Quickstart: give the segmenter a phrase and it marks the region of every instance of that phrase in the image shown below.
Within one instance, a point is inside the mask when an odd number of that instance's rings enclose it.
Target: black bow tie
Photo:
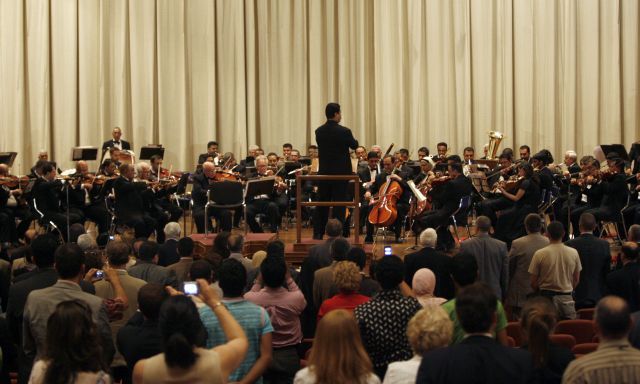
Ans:
[[[113,141],[114,144],[118,144],[119,146],[120,142],[121,141]]]

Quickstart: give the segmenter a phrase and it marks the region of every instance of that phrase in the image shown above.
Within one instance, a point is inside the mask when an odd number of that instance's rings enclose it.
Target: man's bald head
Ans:
[[[215,164],[211,162],[207,161],[203,163],[203,173],[209,178],[213,178],[215,173]]]
[[[0,176],[8,176],[9,174],[9,167],[5,164],[0,164]]]
[[[76,172],[82,174],[83,174],[87,173],[89,169],[88,166],[87,162],[83,160],[81,160],[76,162]]]
[[[594,319],[599,333],[602,339],[614,340],[621,339],[626,339],[631,326],[631,319],[629,307],[625,300],[617,296],[606,296],[598,302],[595,312]]]

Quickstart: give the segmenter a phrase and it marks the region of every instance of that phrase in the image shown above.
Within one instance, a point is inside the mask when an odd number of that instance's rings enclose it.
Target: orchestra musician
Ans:
[[[218,150],[218,143],[215,141],[209,141],[207,144],[207,152],[199,155],[198,160],[198,165],[200,165],[204,163],[209,158],[213,159],[214,164],[217,164]]]
[[[570,203],[572,229],[575,236],[579,235],[579,230],[578,225],[581,214],[590,209],[599,207],[602,199],[603,193],[600,177],[599,178],[600,166],[599,161],[589,155],[580,159],[581,173],[578,178],[570,179],[571,186],[577,187],[576,193],[572,195],[572,199],[563,206],[559,219],[567,229],[567,234],[565,239],[568,240],[570,231],[569,230],[568,206]]]
[[[446,142],[439,142],[437,145],[437,155],[433,157],[434,162],[438,163],[445,162],[446,162],[447,159],[448,145]]]
[[[462,163],[452,163],[448,165],[448,179],[443,186],[443,193],[439,194],[438,199],[434,199],[434,203],[437,208],[426,212],[416,219],[413,226],[414,232],[420,234],[425,228],[435,228],[438,232],[438,243],[448,249],[452,247],[454,243],[453,238],[448,228],[448,222],[449,218],[458,208],[462,198],[471,194],[473,186],[470,180],[463,175]]]
[[[162,168],[163,160],[159,155],[153,155],[150,159],[150,165],[145,162],[140,162],[137,166],[138,178],[153,183],[153,188],[149,188],[143,194],[143,198],[148,211],[158,222],[162,229],[168,221],[178,221],[183,213],[182,209],[171,200],[173,194],[176,193],[178,181],[175,177],[170,175],[168,169]],[[161,236],[162,240],[164,236],[164,231],[163,230]]]
[[[414,183],[419,187],[432,181],[436,178],[435,174],[433,171],[434,164],[432,159],[428,157],[424,157],[419,161],[421,169],[420,173],[414,178]]]
[[[48,162],[41,167],[41,176],[35,182],[33,186],[33,195],[37,208],[44,216],[44,220],[53,222],[58,228],[64,238],[66,238],[67,226],[67,213],[62,208],[60,195],[63,188],[63,181],[58,179],[55,167],[51,162]],[[74,210],[68,211],[69,225],[84,222],[84,216],[80,213]]]
[[[307,147],[307,156],[312,159],[314,159],[318,158],[318,148],[317,146],[312,144]]]
[[[9,187],[9,182],[15,179],[9,174],[9,167],[5,164],[0,164],[0,180],[8,182],[0,186],[0,243],[7,245],[17,244],[19,238],[23,237],[32,220],[28,206],[19,203],[23,192],[19,184],[15,187]],[[15,219],[19,217],[21,221],[16,229]]]
[[[114,181],[113,186],[115,201],[115,211],[119,223],[126,225],[134,229],[137,236],[150,234],[152,229],[156,229],[156,236],[161,238],[163,235],[163,228],[159,228],[158,222],[150,214],[145,208],[143,194],[147,189],[147,183],[143,182],[134,182],[135,173],[136,171],[134,165],[130,164],[122,164],[119,169],[120,176]]]
[[[86,161],[81,160],[76,162],[76,181],[69,190],[69,195],[70,207],[81,212],[87,218],[96,223],[99,233],[104,233],[108,232],[111,218],[102,196],[100,186],[94,184],[94,176],[89,173],[88,165]]]
[[[530,147],[527,145],[523,145],[519,147],[519,152],[520,160],[527,161],[525,162],[530,162],[530,152],[531,154]]]
[[[121,140],[122,132],[120,127],[114,127],[112,131],[112,139],[108,140],[103,143],[102,148],[103,153],[110,148],[117,148],[120,150],[130,150],[131,148],[130,143],[124,140]]]
[[[368,204],[362,207],[362,215],[368,218],[372,209],[376,209],[373,199],[380,200],[379,194],[383,185],[387,182],[387,177],[390,181],[395,181],[399,183],[403,191],[402,196],[398,199],[396,208],[397,210],[397,216],[396,221],[390,225],[394,229],[395,235],[395,241],[399,242],[403,224],[409,210],[409,199],[411,191],[406,182],[411,177],[400,169],[400,162],[395,160],[394,156],[388,155],[383,158],[383,169],[381,173],[377,175],[374,182],[364,196],[364,200],[369,200]],[[366,232],[365,243],[373,243],[374,226],[367,219],[366,224]]]
[[[290,161],[289,157],[290,157],[291,152],[293,149],[293,147],[291,143],[284,143],[282,147],[282,160],[285,161]]]
[[[497,212],[503,210],[510,208],[513,204],[512,200],[499,193],[498,192],[497,196],[480,202],[476,204],[476,211],[478,216],[482,215],[490,218],[493,227],[495,228],[497,221]],[[511,160],[511,156],[507,154],[500,154],[498,162],[498,166],[491,171],[494,175],[489,178],[488,183],[497,191],[497,187],[500,182],[505,182],[515,175],[513,164]]]
[[[513,240],[526,234],[524,226],[524,219],[528,214],[537,212],[537,209],[540,202],[540,190],[538,178],[534,173],[533,168],[530,164],[525,162],[518,166],[518,179],[515,184],[513,192],[508,191],[506,187],[502,184],[498,187],[503,197],[512,202],[512,207],[501,211],[500,215],[497,219],[497,223],[495,227],[495,237],[505,242],[510,245]]]
[[[325,124],[316,129],[315,134],[319,157],[319,175],[352,175],[352,168],[349,149],[354,149],[358,147],[358,141],[354,138],[350,129],[339,125],[341,118],[341,112],[340,105],[336,103],[328,103],[325,109],[325,113],[327,120]],[[340,181],[324,181],[318,183],[318,201],[345,201],[348,194],[348,182]],[[328,217],[328,207],[316,207],[313,218],[314,230],[313,239],[322,239]],[[349,235],[349,227],[344,225],[345,213],[345,207],[333,207],[333,216],[343,223],[343,235]]]
[[[277,169],[278,167],[279,159],[278,155],[274,152],[270,152],[267,156],[268,163],[268,167],[272,169]]]
[[[470,164],[475,160],[475,152],[474,148],[469,146],[469,147],[464,148],[463,153],[463,158],[465,163]]]
[[[262,195],[246,200],[246,212],[247,224],[253,233],[262,233],[264,229],[256,222],[256,215],[263,214],[268,218],[271,228],[271,232],[277,233],[281,220],[280,210],[275,200],[282,195],[287,186],[281,179],[277,179],[274,189],[271,195]],[[274,176],[274,172],[268,168],[268,159],[264,156],[258,156],[255,160],[256,167],[259,177],[263,177]]]
[[[205,227],[205,206],[208,202],[207,197],[207,193],[209,186],[215,182],[216,168],[212,162],[205,162],[203,165],[203,174],[198,174],[193,176],[193,188],[192,192],[193,206],[192,214],[197,228],[198,233],[204,233]],[[207,221],[212,217],[217,220],[220,230],[225,231],[231,231],[232,227],[232,215],[230,210],[211,207],[207,209],[208,216]]]
[[[531,159],[531,164],[534,168],[534,171],[537,172],[539,179],[539,185],[541,189],[548,191],[552,189],[554,185],[554,176],[553,172],[549,169],[548,165],[553,163],[553,157],[549,150],[543,149],[534,155]]]
[[[380,173],[380,159],[378,153],[371,150],[367,155],[367,163],[363,164],[359,164],[357,171],[361,184],[360,192],[361,210],[363,212],[360,216],[360,227],[362,227],[367,219],[367,215],[363,214],[368,211],[369,199],[365,198],[365,194],[369,192],[368,197],[372,195],[371,189],[376,180],[377,177]]]
[[[359,163],[362,162],[367,162],[367,152],[365,147],[363,146],[358,146],[355,150],[355,155]]]
[[[237,172],[243,173],[246,169],[248,167],[255,167],[255,160],[258,155],[259,146],[255,145],[250,145],[248,148],[248,154],[246,158],[241,160],[237,168],[236,167]]]
[[[421,160],[426,157],[429,156],[429,152],[430,153],[428,148],[423,146],[418,149],[418,160]]]

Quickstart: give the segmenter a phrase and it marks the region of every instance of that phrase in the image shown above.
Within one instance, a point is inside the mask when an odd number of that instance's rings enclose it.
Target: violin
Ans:
[[[229,171],[221,170],[217,170],[215,173],[213,180],[218,181],[239,181],[239,174]]]
[[[403,193],[403,189],[397,181],[391,179],[390,175],[388,175],[386,181],[380,188],[377,200],[374,204],[369,214],[368,219],[371,224],[377,226],[386,227],[394,223],[397,218],[397,202]],[[396,167],[392,173],[395,173],[399,168]]]
[[[20,176],[9,175],[11,176],[0,177],[0,185],[4,185],[11,189],[19,188],[22,189],[26,188],[28,185],[30,180],[28,176]]]

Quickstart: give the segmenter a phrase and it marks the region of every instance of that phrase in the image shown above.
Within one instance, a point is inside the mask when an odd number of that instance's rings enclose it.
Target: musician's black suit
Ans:
[[[115,146],[115,143],[113,139],[112,139],[105,141],[102,146],[102,150],[104,151],[109,149],[110,148]],[[130,143],[124,140],[120,140],[122,150],[130,150],[131,148]]]
[[[321,175],[349,175],[353,173],[349,151],[350,148],[355,150],[358,146],[358,141],[354,138],[350,129],[340,126],[338,122],[329,119],[325,124],[316,129],[316,141],[318,146],[319,162],[319,169],[318,173]],[[348,182],[341,182],[332,181],[318,183],[318,201],[345,201],[347,197],[347,192]],[[328,218],[328,207],[317,207],[314,212],[314,238],[322,238]],[[344,223],[345,213],[345,207],[333,207],[333,216]],[[343,235],[348,235],[349,231],[347,225],[343,230]]]

